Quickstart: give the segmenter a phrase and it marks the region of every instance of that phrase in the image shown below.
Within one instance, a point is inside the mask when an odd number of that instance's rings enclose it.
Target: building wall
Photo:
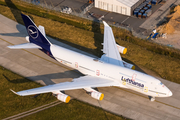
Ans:
[[[109,11],[118,13],[130,16],[131,14],[131,8],[121,3],[116,0],[95,0],[95,7],[98,8]]]

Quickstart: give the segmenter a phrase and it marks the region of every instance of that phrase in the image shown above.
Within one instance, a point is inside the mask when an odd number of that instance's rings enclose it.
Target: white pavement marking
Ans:
[[[123,23],[128,19],[130,18],[128,16],[124,21],[120,22]]]

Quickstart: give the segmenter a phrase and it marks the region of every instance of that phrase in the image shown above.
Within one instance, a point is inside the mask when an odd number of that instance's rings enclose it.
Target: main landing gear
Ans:
[[[148,96],[151,102],[152,100],[152,102],[155,101],[155,97],[149,96]]]

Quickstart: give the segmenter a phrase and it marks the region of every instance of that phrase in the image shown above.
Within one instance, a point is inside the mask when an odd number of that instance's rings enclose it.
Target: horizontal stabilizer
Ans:
[[[30,49],[41,48],[41,47],[33,43],[26,43],[22,44],[10,46],[7,46],[8,48],[13,49]]]

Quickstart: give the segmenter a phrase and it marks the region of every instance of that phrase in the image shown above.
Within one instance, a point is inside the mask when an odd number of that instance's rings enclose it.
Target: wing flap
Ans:
[[[10,46],[7,46],[8,48],[13,49],[30,49],[41,48],[41,47],[33,43],[24,43],[22,44]]]
[[[116,86],[119,84],[111,80],[100,78],[89,76],[85,76],[83,77],[73,79],[73,81],[71,82],[57,83],[59,84],[50,85],[46,86],[33,89],[26,90],[18,92],[14,92],[13,90],[14,93],[19,95],[21,96],[32,95],[36,94],[52,92],[57,91],[70,90],[86,88],[91,87],[101,87]]]

